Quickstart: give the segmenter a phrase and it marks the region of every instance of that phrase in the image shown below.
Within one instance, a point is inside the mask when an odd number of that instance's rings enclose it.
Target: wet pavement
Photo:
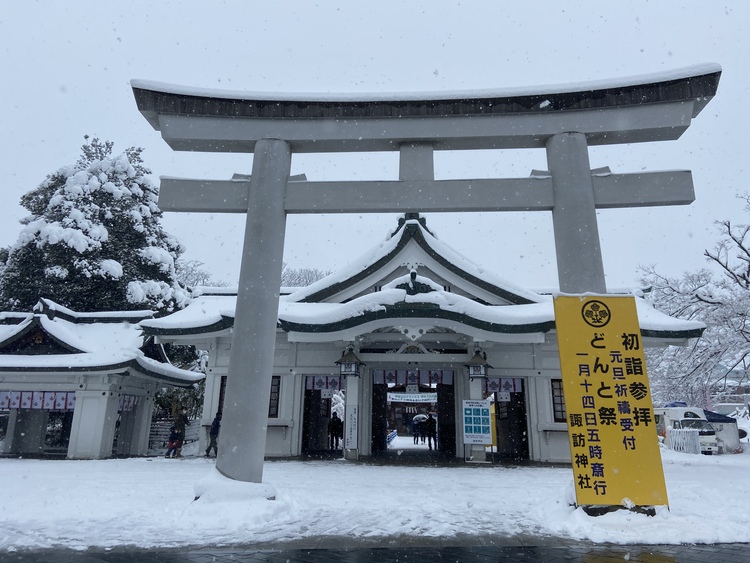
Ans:
[[[533,536],[466,536],[466,537],[434,538],[391,537],[387,538],[355,538],[335,537],[308,539],[270,545],[233,546],[229,547],[207,546],[188,548],[164,548],[142,549],[133,547],[101,548],[78,551],[68,549],[22,550],[11,552],[0,552],[0,563],[201,563],[223,563],[254,562],[281,563],[293,562],[316,563],[401,563],[446,561],[464,563],[512,562],[517,563],[537,562],[552,563],[564,562],[601,563],[641,562],[646,563],[744,563],[750,561],[750,544],[684,545],[607,545],[576,542],[562,538],[541,538]]]

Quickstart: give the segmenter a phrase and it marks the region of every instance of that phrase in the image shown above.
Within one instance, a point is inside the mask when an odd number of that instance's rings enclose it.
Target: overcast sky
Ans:
[[[235,172],[250,173],[253,155],[213,155],[173,152],[136,109],[129,81],[135,78],[196,87],[261,92],[308,93],[429,92],[561,85],[650,74],[715,62],[724,68],[718,94],[678,141],[591,149],[591,167],[609,166],[616,173],[678,169],[693,170],[697,201],[690,206],[599,211],[598,216],[608,288],[636,285],[639,265],[656,264],[662,273],[675,276],[707,265],[701,253],[717,243],[716,219],[750,222],[737,196],[749,191],[743,179],[748,158],[746,97],[750,84],[747,62],[750,58],[750,4],[744,0],[729,2],[576,2],[576,7],[548,0],[524,4],[492,1],[371,2],[276,2],[174,0],[117,2],[0,1],[0,167],[4,201],[0,213],[0,246],[14,244],[25,212],[17,203],[21,195],[37,186],[47,174],[78,159],[84,134],[114,141],[116,153],[131,145],[145,147],[144,159],[155,175],[228,179]],[[427,214],[428,224],[440,239],[513,283],[550,289],[558,284],[550,213]],[[350,258],[385,237],[396,225],[397,215],[291,216],[288,221],[285,260],[293,267],[339,268]],[[163,225],[187,246],[186,258],[200,260],[220,279],[236,284],[245,216],[167,213]],[[435,154],[437,178],[521,177],[547,167],[544,150]],[[356,155],[302,155],[293,157],[292,174],[305,173],[310,180],[398,179],[396,153]]]

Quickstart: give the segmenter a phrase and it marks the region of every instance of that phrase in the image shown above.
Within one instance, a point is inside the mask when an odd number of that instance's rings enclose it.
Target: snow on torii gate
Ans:
[[[254,153],[251,178],[242,180],[199,180],[162,177],[159,205],[163,211],[247,213],[246,225],[227,386],[233,404],[225,410],[216,469],[233,480],[260,483],[262,479],[268,404],[273,363],[287,213],[443,212],[480,211],[552,211],[560,291],[568,293],[607,293],[595,209],[685,204],[695,200],[690,170],[628,174],[596,173],[590,170],[588,151],[590,145],[677,140],[716,93],[721,72],[719,65],[710,64],[650,77],[525,92],[502,93],[481,91],[437,94],[296,96],[198,90],[135,80],[131,82],[138,109],[174,150]],[[433,150],[545,148],[550,173],[517,179],[434,179]],[[400,151],[399,181],[314,182],[289,180],[291,153],[364,152]]]

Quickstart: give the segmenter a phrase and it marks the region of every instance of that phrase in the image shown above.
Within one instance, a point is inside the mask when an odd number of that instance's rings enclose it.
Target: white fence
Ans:
[[[701,452],[699,430],[695,429],[668,429],[670,449],[685,453],[700,454]]]

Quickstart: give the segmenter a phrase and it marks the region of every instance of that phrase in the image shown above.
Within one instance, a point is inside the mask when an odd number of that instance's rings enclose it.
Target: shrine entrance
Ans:
[[[486,382],[486,391],[485,396],[491,400],[494,407],[494,419],[492,457],[492,462],[515,461],[529,460],[528,426],[524,380],[520,378],[488,378]]]
[[[338,449],[332,450],[330,440],[329,427],[332,415],[335,411],[341,420],[344,420],[344,401],[341,386],[343,382],[341,376],[306,376],[303,409],[303,419],[301,453],[308,456],[328,456],[332,454],[339,456],[343,454],[343,436],[339,442]]]
[[[454,376],[453,370],[419,370],[393,369],[389,370],[373,370],[372,417],[372,437],[371,450],[373,455],[385,455],[391,450],[399,452],[399,457],[406,452],[412,456],[426,456],[437,453],[446,457],[454,457],[456,453],[456,434]],[[435,441],[431,450],[427,426],[430,415],[435,419],[436,432]]]

